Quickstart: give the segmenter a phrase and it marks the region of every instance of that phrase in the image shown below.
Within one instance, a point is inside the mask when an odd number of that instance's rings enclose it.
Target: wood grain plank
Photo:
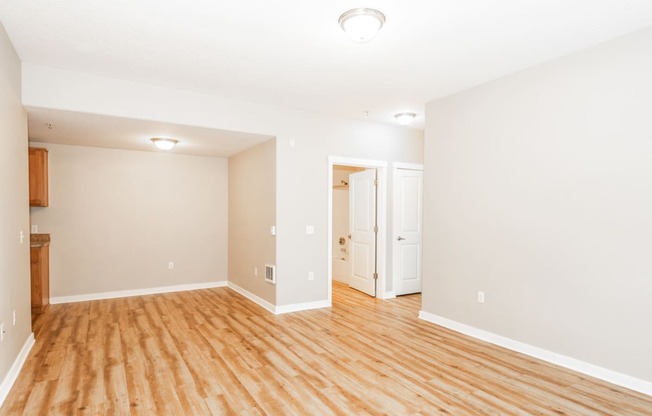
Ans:
[[[469,415],[589,415],[652,416],[652,398],[463,335],[417,319],[421,298],[416,294],[386,301],[374,299],[334,282],[332,308],[275,316],[229,289],[222,288],[52,306],[34,322],[35,345],[1,411],[0,415],[277,415]]]

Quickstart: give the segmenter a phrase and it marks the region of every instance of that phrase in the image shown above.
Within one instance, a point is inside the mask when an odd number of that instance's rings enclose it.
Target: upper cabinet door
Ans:
[[[31,207],[47,207],[49,204],[48,179],[48,150],[41,148],[29,148],[29,202]]]

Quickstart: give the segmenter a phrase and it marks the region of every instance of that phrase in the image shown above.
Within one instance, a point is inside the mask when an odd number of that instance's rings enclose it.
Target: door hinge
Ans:
[[[377,225],[375,226],[374,227],[374,232],[377,233],[379,232],[379,229]]]
[[[374,182],[374,186],[376,186],[377,188],[378,184],[378,179],[375,179]]]
[[[377,272],[373,274],[373,277],[376,281],[378,278],[378,273]]]

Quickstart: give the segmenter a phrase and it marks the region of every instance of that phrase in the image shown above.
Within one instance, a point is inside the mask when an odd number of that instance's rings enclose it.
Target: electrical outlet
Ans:
[[[309,271],[308,274],[308,279],[309,281],[313,281],[314,279],[314,271]]]
[[[254,267],[254,276],[257,276],[258,274],[258,268],[256,267]]]
[[[5,330],[4,327],[4,323],[1,323],[0,326],[0,341],[1,343],[4,339]]]
[[[16,312],[14,309],[12,312],[13,324],[14,327],[16,324]]]
[[[31,233],[33,234],[37,234],[38,232],[38,225],[32,225],[31,228]]]
[[[168,269],[170,270],[174,269],[174,262],[170,261],[168,264]]]
[[[314,226],[310,225],[306,226],[306,234],[311,235],[315,234],[314,233]]]
[[[477,295],[477,299],[478,303],[485,303],[485,292],[482,291],[478,291]]]

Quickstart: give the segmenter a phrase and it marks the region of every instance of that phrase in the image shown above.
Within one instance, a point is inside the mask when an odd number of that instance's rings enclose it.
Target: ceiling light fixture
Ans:
[[[394,115],[394,117],[398,122],[401,125],[407,126],[408,125],[415,119],[416,115],[415,113],[409,112],[405,112]]]
[[[169,138],[151,138],[151,140],[156,147],[161,150],[169,150],[173,149],[178,142],[178,140]]]
[[[367,42],[371,40],[382,27],[385,22],[385,18],[384,14],[377,10],[369,8],[357,8],[345,12],[340,17],[338,22],[341,27],[354,42]]]

